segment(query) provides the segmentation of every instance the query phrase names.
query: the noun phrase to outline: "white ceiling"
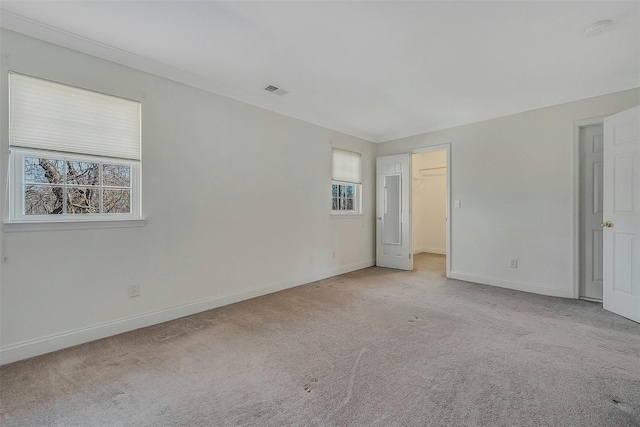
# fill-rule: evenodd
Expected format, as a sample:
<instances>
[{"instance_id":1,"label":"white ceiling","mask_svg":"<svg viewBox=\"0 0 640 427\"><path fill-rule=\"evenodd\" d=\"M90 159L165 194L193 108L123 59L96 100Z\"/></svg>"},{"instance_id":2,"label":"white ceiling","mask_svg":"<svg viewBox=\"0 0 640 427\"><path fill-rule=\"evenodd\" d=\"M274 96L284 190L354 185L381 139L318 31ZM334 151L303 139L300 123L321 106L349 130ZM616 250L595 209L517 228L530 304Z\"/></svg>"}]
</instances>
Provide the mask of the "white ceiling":
<instances>
[{"instance_id":1,"label":"white ceiling","mask_svg":"<svg viewBox=\"0 0 640 427\"><path fill-rule=\"evenodd\" d=\"M242 2L182 1L0 1L2 27L98 56L375 142L385 141L640 86L640 1L594 1L385 1L368 2L334 1ZM610 31L596 38L583 37L584 29L600 19L614 21ZM271 83L290 92L284 96L273 95L263 89Z\"/></svg>"}]
</instances>

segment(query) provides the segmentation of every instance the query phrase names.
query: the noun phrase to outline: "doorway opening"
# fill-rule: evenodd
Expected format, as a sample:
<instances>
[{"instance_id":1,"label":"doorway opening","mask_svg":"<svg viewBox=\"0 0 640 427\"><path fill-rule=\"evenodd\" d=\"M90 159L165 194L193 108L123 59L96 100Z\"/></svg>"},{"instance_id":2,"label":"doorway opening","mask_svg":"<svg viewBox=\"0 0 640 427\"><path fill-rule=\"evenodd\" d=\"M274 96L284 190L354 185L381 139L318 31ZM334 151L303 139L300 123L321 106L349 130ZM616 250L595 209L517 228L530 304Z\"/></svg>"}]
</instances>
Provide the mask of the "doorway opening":
<instances>
[{"instance_id":1,"label":"doorway opening","mask_svg":"<svg viewBox=\"0 0 640 427\"><path fill-rule=\"evenodd\" d=\"M449 144L425 148L414 151L411 156L412 183L411 188L411 218L412 250L413 256L423 253L413 260L428 259L435 262L439 259L443 266L443 271L447 277L450 270L450 261L448 257L449 235L449 163Z\"/></svg>"},{"instance_id":2,"label":"doorway opening","mask_svg":"<svg viewBox=\"0 0 640 427\"><path fill-rule=\"evenodd\" d=\"M602 121L578 127L578 149L579 153L578 178L578 210L579 214L578 223L578 246L579 250L578 271L578 297L589 301L602 302L603 296L603 232L601 224L603 220L603 173L604 133Z\"/></svg>"},{"instance_id":3,"label":"doorway opening","mask_svg":"<svg viewBox=\"0 0 640 427\"><path fill-rule=\"evenodd\" d=\"M452 256L451 247L451 219L450 215L451 171L451 144L447 143L434 146L419 148L406 153L378 157L376 163L376 266L408 270L413 270L413 231L415 214L412 210L414 194L413 187L414 168L417 188L419 182L424 182L434 177L444 179L445 202L444 231L445 276L450 277ZM412 156L441 151L445 163L433 163L425 165L412 166ZM442 251L442 247L433 246L416 248ZM416 224L416 228L422 228Z\"/></svg>"}]
</instances>

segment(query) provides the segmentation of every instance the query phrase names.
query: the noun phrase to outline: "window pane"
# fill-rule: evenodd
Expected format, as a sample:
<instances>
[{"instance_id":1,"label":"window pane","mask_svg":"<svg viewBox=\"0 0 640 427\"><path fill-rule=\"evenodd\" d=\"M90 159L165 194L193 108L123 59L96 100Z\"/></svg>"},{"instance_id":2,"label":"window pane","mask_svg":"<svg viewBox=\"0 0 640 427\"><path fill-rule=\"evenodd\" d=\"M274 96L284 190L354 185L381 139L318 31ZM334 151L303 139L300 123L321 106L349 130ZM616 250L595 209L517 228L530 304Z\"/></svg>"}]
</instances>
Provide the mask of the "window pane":
<instances>
[{"instance_id":1,"label":"window pane","mask_svg":"<svg viewBox=\"0 0 640 427\"><path fill-rule=\"evenodd\" d=\"M352 185L348 185L346 186L345 187L345 193L346 197L353 197L353 187Z\"/></svg>"},{"instance_id":2,"label":"window pane","mask_svg":"<svg viewBox=\"0 0 640 427\"><path fill-rule=\"evenodd\" d=\"M63 182L64 171L62 160L55 160L40 158L24 157L24 163L25 183L47 183L58 184Z\"/></svg>"},{"instance_id":3,"label":"window pane","mask_svg":"<svg viewBox=\"0 0 640 427\"><path fill-rule=\"evenodd\" d=\"M67 183L73 185L99 185L99 164L97 163L79 162L67 161Z\"/></svg>"},{"instance_id":4,"label":"window pane","mask_svg":"<svg viewBox=\"0 0 640 427\"><path fill-rule=\"evenodd\" d=\"M338 210L338 199L334 197L333 199L332 197L332 210Z\"/></svg>"},{"instance_id":5,"label":"window pane","mask_svg":"<svg viewBox=\"0 0 640 427\"><path fill-rule=\"evenodd\" d=\"M103 213L130 213L130 190L109 189L105 189L103 192Z\"/></svg>"},{"instance_id":6,"label":"window pane","mask_svg":"<svg viewBox=\"0 0 640 427\"><path fill-rule=\"evenodd\" d=\"M353 199L349 199L351 198L347 199L346 200L346 210L353 210Z\"/></svg>"},{"instance_id":7,"label":"window pane","mask_svg":"<svg viewBox=\"0 0 640 427\"><path fill-rule=\"evenodd\" d=\"M130 187L130 167L121 165L109 165L105 164L103 167L103 186Z\"/></svg>"},{"instance_id":8,"label":"window pane","mask_svg":"<svg viewBox=\"0 0 640 427\"><path fill-rule=\"evenodd\" d=\"M338 185L334 184L332 186L332 195L333 197L337 197L338 195Z\"/></svg>"},{"instance_id":9,"label":"window pane","mask_svg":"<svg viewBox=\"0 0 640 427\"><path fill-rule=\"evenodd\" d=\"M100 212L99 205L99 188L83 187L76 187L72 188L67 188L67 214L95 214Z\"/></svg>"},{"instance_id":10,"label":"window pane","mask_svg":"<svg viewBox=\"0 0 640 427\"><path fill-rule=\"evenodd\" d=\"M63 191L62 187L43 186L35 185L26 185L24 193L25 199L25 215L40 215L63 214Z\"/></svg>"}]
</instances>

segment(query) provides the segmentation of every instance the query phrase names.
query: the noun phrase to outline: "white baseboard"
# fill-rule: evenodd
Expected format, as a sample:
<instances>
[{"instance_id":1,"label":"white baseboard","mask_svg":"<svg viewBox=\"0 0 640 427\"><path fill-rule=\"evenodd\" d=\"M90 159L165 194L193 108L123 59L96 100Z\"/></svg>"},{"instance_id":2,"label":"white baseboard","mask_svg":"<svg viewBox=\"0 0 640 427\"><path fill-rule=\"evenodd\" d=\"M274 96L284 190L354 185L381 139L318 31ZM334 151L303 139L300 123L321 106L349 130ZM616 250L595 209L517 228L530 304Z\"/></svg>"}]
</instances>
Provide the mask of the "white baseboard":
<instances>
[{"instance_id":1,"label":"white baseboard","mask_svg":"<svg viewBox=\"0 0 640 427\"><path fill-rule=\"evenodd\" d=\"M446 255L446 249L434 248L416 248L412 251L414 255L420 253L429 253Z\"/></svg>"},{"instance_id":2,"label":"white baseboard","mask_svg":"<svg viewBox=\"0 0 640 427\"><path fill-rule=\"evenodd\" d=\"M354 263L333 269L317 272L291 280L267 285L249 290L205 299L177 306L170 307L156 311L103 323L73 330L0 348L0 365L10 363L111 336L160 323L195 314L208 310L305 284L368 267L375 265L375 259L362 262Z\"/></svg>"},{"instance_id":3,"label":"white baseboard","mask_svg":"<svg viewBox=\"0 0 640 427\"><path fill-rule=\"evenodd\" d=\"M490 285L515 290L538 294L550 296L569 298L574 299L573 289L561 289L538 283L507 280L464 273L451 271L449 278L488 285Z\"/></svg>"}]
</instances>

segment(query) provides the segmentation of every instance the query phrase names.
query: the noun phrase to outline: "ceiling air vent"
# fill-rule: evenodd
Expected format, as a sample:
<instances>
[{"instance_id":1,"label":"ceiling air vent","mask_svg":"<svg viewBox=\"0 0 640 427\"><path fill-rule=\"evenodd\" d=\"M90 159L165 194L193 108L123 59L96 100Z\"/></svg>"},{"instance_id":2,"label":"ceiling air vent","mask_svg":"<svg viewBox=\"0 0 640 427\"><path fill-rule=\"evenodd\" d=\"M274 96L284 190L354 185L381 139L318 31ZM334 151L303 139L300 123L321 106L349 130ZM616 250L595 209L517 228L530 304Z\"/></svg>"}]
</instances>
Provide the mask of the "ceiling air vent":
<instances>
[{"instance_id":1,"label":"ceiling air vent","mask_svg":"<svg viewBox=\"0 0 640 427\"><path fill-rule=\"evenodd\" d=\"M285 90L272 85L270 85L264 88L265 90L276 94L282 96L287 94L288 92Z\"/></svg>"}]
</instances>

